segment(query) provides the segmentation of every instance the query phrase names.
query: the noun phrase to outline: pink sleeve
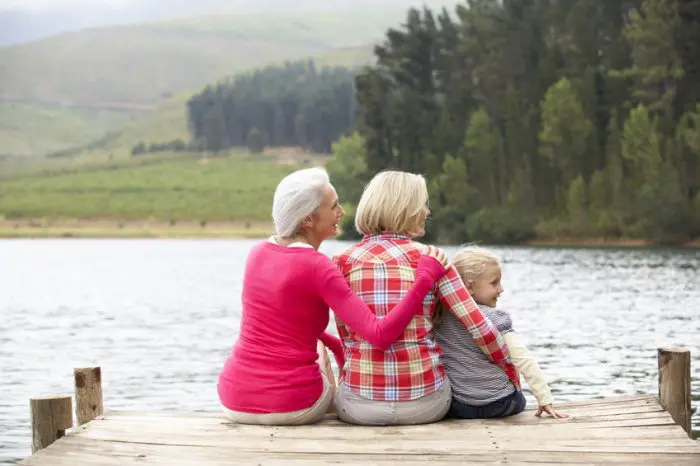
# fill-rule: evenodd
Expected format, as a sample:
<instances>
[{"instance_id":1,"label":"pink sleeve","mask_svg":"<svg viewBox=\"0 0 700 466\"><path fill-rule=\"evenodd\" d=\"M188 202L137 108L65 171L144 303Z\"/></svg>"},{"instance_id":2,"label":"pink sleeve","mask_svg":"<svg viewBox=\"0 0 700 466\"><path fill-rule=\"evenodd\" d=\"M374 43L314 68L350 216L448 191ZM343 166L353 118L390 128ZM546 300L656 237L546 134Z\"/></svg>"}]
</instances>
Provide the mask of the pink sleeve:
<instances>
[{"instance_id":1,"label":"pink sleeve","mask_svg":"<svg viewBox=\"0 0 700 466\"><path fill-rule=\"evenodd\" d=\"M341 340L337 337L328 333L329 332L323 332L319 338L324 345L331 350L338 366L342 371L345 363L344 352L342 346Z\"/></svg>"},{"instance_id":2,"label":"pink sleeve","mask_svg":"<svg viewBox=\"0 0 700 466\"><path fill-rule=\"evenodd\" d=\"M327 305L352 329L358 333L371 344L384 351L395 342L415 315L422 311L422 304L425 297L432 287L433 283L426 280L416 281L414 285L396 306L382 319L377 319L375 315L361 299L355 295L339 271L329 259L324 256L317 261L314 275L318 292Z\"/></svg>"}]
</instances>

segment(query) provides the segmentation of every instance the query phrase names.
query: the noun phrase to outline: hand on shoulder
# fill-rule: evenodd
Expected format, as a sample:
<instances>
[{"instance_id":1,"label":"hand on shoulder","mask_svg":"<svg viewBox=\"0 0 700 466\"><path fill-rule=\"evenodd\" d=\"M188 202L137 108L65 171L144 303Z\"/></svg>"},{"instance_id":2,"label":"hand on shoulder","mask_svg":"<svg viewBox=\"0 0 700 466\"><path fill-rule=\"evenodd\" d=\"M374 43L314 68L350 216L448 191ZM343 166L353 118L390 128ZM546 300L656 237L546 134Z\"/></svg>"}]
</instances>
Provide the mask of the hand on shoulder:
<instances>
[{"instance_id":1,"label":"hand on shoulder","mask_svg":"<svg viewBox=\"0 0 700 466\"><path fill-rule=\"evenodd\" d=\"M448 269L451 265L446 253L441 249L435 246L429 245L425 245L421 243L417 243L422 254L432 257L442 264L445 269Z\"/></svg>"}]
</instances>

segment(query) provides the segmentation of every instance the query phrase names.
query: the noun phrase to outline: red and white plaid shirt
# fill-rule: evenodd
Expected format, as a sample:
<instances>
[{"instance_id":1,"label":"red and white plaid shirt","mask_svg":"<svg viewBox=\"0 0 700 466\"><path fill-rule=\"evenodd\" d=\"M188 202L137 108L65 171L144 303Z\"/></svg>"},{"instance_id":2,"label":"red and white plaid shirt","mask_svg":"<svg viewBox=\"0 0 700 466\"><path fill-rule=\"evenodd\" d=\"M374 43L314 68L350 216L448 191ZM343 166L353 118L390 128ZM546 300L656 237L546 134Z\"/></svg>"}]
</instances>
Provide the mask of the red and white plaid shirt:
<instances>
[{"instance_id":1,"label":"red and white plaid shirt","mask_svg":"<svg viewBox=\"0 0 700 466\"><path fill-rule=\"evenodd\" d=\"M346 363L340 378L351 391L365 398L380 401L405 401L417 399L433 392L441 386L445 376L443 367L439 361L440 350L433 337L432 317L438 300L461 321L487 356L504 370L516 387L520 387L519 374L508 358L507 346L497 329L480 311L468 292L455 268L451 266L425 299L423 312L414 317L398 340L386 351L376 349L336 316L337 327L344 346ZM359 243L332 258L352 289L377 316L384 316L394 307L413 285L415 272L423 246L403 235L387 233L379 235L368 235Z\"/></svg>"}]
</instances>

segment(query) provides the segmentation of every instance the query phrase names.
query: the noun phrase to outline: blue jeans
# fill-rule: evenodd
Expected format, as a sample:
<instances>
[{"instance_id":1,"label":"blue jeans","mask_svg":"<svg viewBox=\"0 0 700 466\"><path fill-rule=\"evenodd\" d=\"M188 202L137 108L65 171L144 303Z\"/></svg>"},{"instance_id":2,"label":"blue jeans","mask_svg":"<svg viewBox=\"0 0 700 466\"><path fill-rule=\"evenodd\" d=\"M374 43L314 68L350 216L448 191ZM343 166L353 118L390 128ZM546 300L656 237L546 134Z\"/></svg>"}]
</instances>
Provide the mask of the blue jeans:
<instances>
[{"instance_id":1,"label":"blue jeans","mask_svg":"<svg viewBox=\"0 0 700 466\"><path fill-rule=\"evenodd\" d=\"M492 418L505 417L517 414L523 411L526 405L526 399L520 390L516 390L512 394L495 401L486 405L481 406L467 405L453 398L448 415L450 417L465 419Z\"/></svg>"}]
</instances>

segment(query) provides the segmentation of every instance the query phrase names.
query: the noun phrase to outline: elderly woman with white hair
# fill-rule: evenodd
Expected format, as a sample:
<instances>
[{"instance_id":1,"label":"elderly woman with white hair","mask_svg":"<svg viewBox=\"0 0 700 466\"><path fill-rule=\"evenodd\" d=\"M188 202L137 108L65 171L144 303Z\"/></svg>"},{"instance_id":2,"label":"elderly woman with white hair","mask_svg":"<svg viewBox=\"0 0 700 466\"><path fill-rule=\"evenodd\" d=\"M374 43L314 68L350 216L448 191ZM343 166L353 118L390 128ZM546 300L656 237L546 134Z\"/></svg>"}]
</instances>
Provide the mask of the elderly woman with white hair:
<instances>
[{"instance_id":1,"label":"elderly woman with white hair","mask_svg":"<svg viewBox=\"0 0 700 466\"><path fill-rule=\"evenodd\" d=\"M432 318L438 301L461 322L487 357L502 368L516 387L520 387L518 373L508 359L507 347L497 329L481 312L467 290L454 266L450 266L425 299L423 311L415 316L400 338L388 348L377 346L354 328L342 315L335 319L345 349L346 359L336 397L336 408L340 419L350 423L370 425L417 424L439 421L447 412L451 403L451 387L439 359L440 351L433 338ZM355 293L363 299L374 314L382 318L419 278L418 262L427 247L413 240L425 234L425 220L429 213L427 184L421 175L395 171L384 171L375 176L366 187L357 208L355 222L356 230L365 236L362 241L332 258Z\"/></svg>"},{"instance_id":2,"label":"elderly woman with white hair","mask_svg":"<svg viewBox=\"0 0 700 466\"><path fill-rule=\"evenodd\" d=\"M245 424L294 425L313 423L323 418L332 405L335 383L332 372L322 373L317 360L319 355L318 342L322 342L332 350L340 367L345 361L339 339L325 332L329 319L329 307L351 328L378 349L389 347L401 334L414 315L421 312L423 300L436 281L444 275L447 262L443 254L434 249L417 258L418 268L415 283L405 289L404 298L395 304L383 319L378 319L352 291L330 259L317 250L323 241L337 234L339 221L344 213L326 172L318 167L294 172L283 179L275 190L272 213L276 235L255 245L246 259L242 297L242 314L239 337L219 376L218 393L225 412L232 421Z\"/></svg>"}]
</instances>

